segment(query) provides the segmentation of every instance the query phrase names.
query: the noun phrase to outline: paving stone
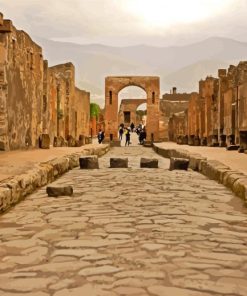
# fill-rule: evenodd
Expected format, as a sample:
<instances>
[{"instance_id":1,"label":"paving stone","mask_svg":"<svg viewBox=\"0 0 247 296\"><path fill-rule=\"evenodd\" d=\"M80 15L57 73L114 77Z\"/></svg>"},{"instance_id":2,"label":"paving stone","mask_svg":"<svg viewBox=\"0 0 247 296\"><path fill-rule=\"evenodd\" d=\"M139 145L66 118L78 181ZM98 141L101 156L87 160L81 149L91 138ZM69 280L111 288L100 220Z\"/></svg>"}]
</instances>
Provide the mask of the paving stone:
<instances>
[{"instance_id":1,"label":"paving stone","mask_svg":"<svg viewBox=\"0 0 247 296\"><path fill-rule=\"evenodd\" d=\"M146 293L146 291L142 288L130 287L126 286L128 287L119 287L114 289L115 292L120 295L143 295L141 294L145 295Z\"/></svg>"},{"instance_id":2,"label":"paving stone","mask_svg":"<svg viewBox=\"0 0 247 296\"><path fill-rule=\"evenodd\" d=\"M72 170L51 184L55 186L73 186L75 193L74 198L66 197L56 200L46 197L45 188L41 188L0 218L0 294L7 295L35 295L39 293L58 296L67 295L148 295L192 295L213 296L218 295L243 296L246 291L245 279L247 278L247 239L246 235L247 211L239 200L225 187L194 171L168 171L169 160L156 155L151 149L139 147L113 148L108 155L99 158L101 170ZM109 169L109 157L118 158L128 158L131 168L126 170ZM140 157L158 159L160 168L156 170L140 170ZM179 151L179 157L188 157L183 151ZM172 157L178 157L173 150ZM64 160L64 168L69 164ZM215 173L211 167L207 170ZM88 153L96 153L92 149Z\"/></svg>"},{"instance_id":3,"label":"paving stone","mask_svg":"<svg viewBox=\"0 0 247 296\"><path fill-rule=\"evenodd\" d=\"M0 276L0 286L2 290L7 291L27 292L35 291L36 290L43 289L47 288L47 286L56 282L57 278L55 277L43 278L45 277L25 278L11 278L11 279L6 277Z\"/></svg>"},{"instance_id":4,"label":"paving stone","mask_svg":"<svg viewBox=\"0 0 247 296\"><path fill-rule=\"evenodd\" d=\"M110 158L110 168L128 168L128 158Z\"/></svg>"},{"instance_id":5,"label":"paving stone","mask_svg":"<svg viewBox=\"0 0 247 296\"><path fill-rule=\"evenodd\" d=\"M81 156L79 159L80 169L99 169L98 156L94 155L95 156Z\"/></svg>"},{"instance_id":6,"label":"paving stone","mask_svg":"<svg viewBox=\"0 0 247 296\"><path fill-rule=\"evenodd\" d=\"M100 285L86 284L82 286L81 287L65 289L59 291L53 294L55 295L52 296L76 296L82 295L102 296L117 296L117 294L113 292L109 292L104 290Z\"/></svg>"},{"instance_id":7,"label":"paving stone","mask_svg":"<svg viewBox=\"0 0 247 296\"><path fill-rule=\"evenodd\" d=\"M140 163L140 167L143 168L158 168L158 159L151 159L145 158L141 158Z\"/></svg>"},{"instance_id":8,"label":"paving stone","mask_svg":"<svg viewBox=\"0 0 247 296\"><path fill-rule=\"evenodd\" d=\"M152 295L163 296L169 296L173 295L180 296L210 296L211 294L199 292L200 291L195 291L187 289L183 289L174 287L162 286L151 286L153 287L149 287L148 290Z\"/></svg>"},{"instance_id":9,"label":"paving stone","mask_svg":"<svg viewBox=\"0 0 247 296\"><path fill-rule=\"evenodd\" d=\"M66 256L83 257L85 256L97 254L97 251L93 249L84 249L80 250L76 249L57 249L59 250L55 250L53 254L52 252L52 257L59 256Z\"/></svg>"},{"instance_id":10,"label":"paving stone","mask_svg":"<svg viewBox=\"0 0 247 296\"><path fill-rule=\"evenodd\" d=\"M164 245L160 244L156 244L152 243L154 244L148 243L150 244L144 244L143 243L142 248L149 251L156 251L161 249L164 248Z\"/></svg>"},{"instance_id":11,"label":"paving stone","mask_svg":"<svg viewBox=\"0 0 247 296\"><path fill-rule=\"evenodd\" d=\"M72 196L73 194L73 187L71 186L47 186L46 191L49 197L53 197L66 196Z\"/></svg>"},{"instance_id":12,"label":"paving stone","mask_svg":"<svg viewBox=\"0 0 247 296\"><path fill-rule=\"evenodd\" d=\"M169 170L187 170L189 165L189 160L187 159L179 158L175 158L171 157L170 160L170 166Z\"/></svg>"},{"instance_id":13,"label":"paving stone","mask_svg":"<svg viewBox=\"0 0 247 296\"><path fill-rule=\"evenodd\" d=\"M107 274L112 274L118 272L122 270L122 268L118 268L114 266L107 265L105 266L96 267L92 268L88 268L82 269L79 273L79 275L86 276L96 275Z\"/></svg>"}]
</instances>

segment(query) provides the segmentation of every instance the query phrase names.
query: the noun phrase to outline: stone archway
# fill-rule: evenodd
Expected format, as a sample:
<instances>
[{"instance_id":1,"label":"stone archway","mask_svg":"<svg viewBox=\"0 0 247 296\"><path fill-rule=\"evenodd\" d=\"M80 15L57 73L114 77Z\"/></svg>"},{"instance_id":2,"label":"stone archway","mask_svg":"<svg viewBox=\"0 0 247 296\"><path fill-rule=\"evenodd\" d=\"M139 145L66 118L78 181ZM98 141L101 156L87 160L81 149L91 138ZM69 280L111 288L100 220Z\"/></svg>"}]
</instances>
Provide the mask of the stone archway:
<instances>
[{"instance_id":1,"label":"stone archway","mask_svg":"<svg viewBox=\"0 0 247 296\"><path fill-rule=\"evenodd\" d=\"M132 122L136 125L135 126L140 122L137 122L137 118L136 111L138 107L147 101L146 99L123 99L121 102L118 114L118 123L124 123L125 125L129 124L129 126ZM125 113L129 113L129 121L126 121L125 118Z\"/></svg>"},{"instance_id":2,"label":"stone archway","mask_svg":"<svg viewBox=\"0 0 247 296\"><path fill-rule=\"evenodd\" d=\"M159 77L155 76L110 76L105 78L105 136L106 140L118 141L118 128L119 124L118 119L118 95L120 91L126 87L131 86L136 86L142 88L146 92L147 96L146 102L147 104L147 123L146 127L147 131L147 141L159 141L159 110L160 88L160 81Z\"/></svg>"}]
</instances>

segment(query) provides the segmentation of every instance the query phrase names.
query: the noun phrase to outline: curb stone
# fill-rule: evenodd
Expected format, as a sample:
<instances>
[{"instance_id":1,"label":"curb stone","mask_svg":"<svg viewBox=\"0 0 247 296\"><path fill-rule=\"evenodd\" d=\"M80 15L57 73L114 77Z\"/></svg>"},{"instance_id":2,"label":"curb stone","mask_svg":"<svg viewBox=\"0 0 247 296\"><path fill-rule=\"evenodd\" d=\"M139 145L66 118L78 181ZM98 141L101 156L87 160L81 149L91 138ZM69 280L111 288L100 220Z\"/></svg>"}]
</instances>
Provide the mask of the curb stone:
<instances>
[{"instance_id":1,"label":"curb stone","mask_svg":"<svg viewBox=\"0 0 247 296\"><path fill-rule=\"evenodd\" d=\"M34 169L30 170L23 174L16 176L14 176L0 182L0 214L8 210L13 206L22 200L28 195L32 193L39 188L48 184L54 181L54 180L68 171L74 168L79 166L79 157L83 155L96 155L101 156L105 154L109 151L109 145L104 144L100 147L96 148L88 148L84 149L80 152L69 154L62 157L56 158L46 162L42 162L38 164Z\"/></svg>"},{"instance_id":2,"label":"curb stone","mask_svg":"<svg viewBox=\"0 0 247 296\"><path fill-rule=\"evenodd\" d=\"M247 201L247 175L244 174L238 171L233 170L229 167L222 163L216 160L207 160L207 158L199 154L191 153L189 151L182 149L172 149L160 147L159 144L154 143L153 148L156 153L166 158L176 157L179 158L185 158L189 159L189 166L192 170L197 171L201 173L210 179L214 180L225 186L230 189L239 197Z\"/></svg>"}]
</instances>

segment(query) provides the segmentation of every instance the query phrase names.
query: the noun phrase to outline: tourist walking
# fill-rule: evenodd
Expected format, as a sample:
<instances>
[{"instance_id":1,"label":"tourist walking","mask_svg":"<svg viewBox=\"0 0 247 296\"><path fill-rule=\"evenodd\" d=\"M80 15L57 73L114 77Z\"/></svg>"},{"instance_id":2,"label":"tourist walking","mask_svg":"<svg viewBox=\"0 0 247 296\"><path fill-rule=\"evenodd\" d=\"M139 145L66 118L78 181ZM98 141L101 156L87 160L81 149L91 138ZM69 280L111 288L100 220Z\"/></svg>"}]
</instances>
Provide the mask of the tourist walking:
<instances>
[{"instance_id":1,"label":"tourist walking","mask_svg":"<svg viewBox=\"0 0 247 296\"><path fill-rule=\"evenodd\" d=\"M130 126L131 130L132 134L133 133L135 126L133 122L132 122Z\"/></svg>"},{"instance_id":2,"label":"tourist walking","mask_svg":"<svg viewBox=\"0 0 247 296\"><path fill-rule=\"evenodd\" d=\"M98 143L101 144L103 142L104 138L104 131L103 131L100 129L98 133Z\"/></svg>"},{"instance_id":3,"label":"tourist walking","mask_svg":"<svg viewBox=\"0 0 247 296\"><path fill-rule=\"evenodd\" d=\"M130 142L130 129L128 128L127 127L125 133L126 139L125 146L129 145L127 146L129 146Z\"/></svg>"},{"instance_id":4,"label":"tourist walking","mask_svg":"<svg viewBox=\"0 0 247 296\"><path fill-rule=\"evenodd\" d=\"M123 137L124 130L122 126L120 126L119 131L119 139L121 142L122 139L122 135Z\"/></svg>"}]
</instances>

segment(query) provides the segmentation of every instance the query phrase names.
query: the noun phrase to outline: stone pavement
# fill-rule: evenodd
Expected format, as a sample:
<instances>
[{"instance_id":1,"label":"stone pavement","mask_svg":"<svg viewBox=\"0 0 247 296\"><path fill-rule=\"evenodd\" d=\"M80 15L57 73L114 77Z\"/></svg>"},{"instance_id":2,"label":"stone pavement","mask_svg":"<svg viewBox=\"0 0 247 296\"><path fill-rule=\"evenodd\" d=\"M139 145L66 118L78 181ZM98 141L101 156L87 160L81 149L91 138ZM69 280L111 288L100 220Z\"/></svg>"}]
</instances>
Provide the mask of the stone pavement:
<instances>
[{"instance_id":1,"label":"stone pavement","mask_svg":"<svg viewBox=\"0 0 247 296\"><path fill-rule=\"evenodd\" d=\"M207 296L212 295L243 296L247 295L247 210L243 207L242 202L223 186L194 171L168 171L169 160L156 155L150 148L138 147L114 148L100 159L100 169L88 171L76 169L70 171L53 183L73 185L75 193L73 197L48 198L43 188L28 197L14 208L0 217L0 295L9 296L21 295L38 296L116 296L120 295L187 296ZM129 157L129 169L109 169L109 158L113 156ZM139 161L142 156L159 158L160 169L139 169Z\"/></svg>"},{"instance_id":2,"label":"stone pavement","mask_svg":"<svg viewBox=\"0 0 247 296\"><path fill-rule=\"evenodd\" d=\"M41 162L46 162L55 158L62 157L69 154L80 152L85 149L89 149L93 147L98 147L101 145L95 144L86 145L81 147L52 147L49 149L41 149L19 150L6 152L4 151L0 151L0 181L10 177L24 173L38 165Z\"/></svg>"},{"instance_id":3,"label":"stone pavement","mask_svg":"<svg viewBox=\"0 0 247 296\"><path fill-rule=\"evenodd\" d=\"M178 144L171 142L165 142L157 144L159 147L163 147L169 149L184 149L192 153L198 153L205 157L209 160L217 160L229 167L233 170L237 170L247 175L247 154L242 153L238 153L238 151L227 151L226 148L220 147L210 147L200 146L178 145Z\"/></svg>"}]
</instances>

